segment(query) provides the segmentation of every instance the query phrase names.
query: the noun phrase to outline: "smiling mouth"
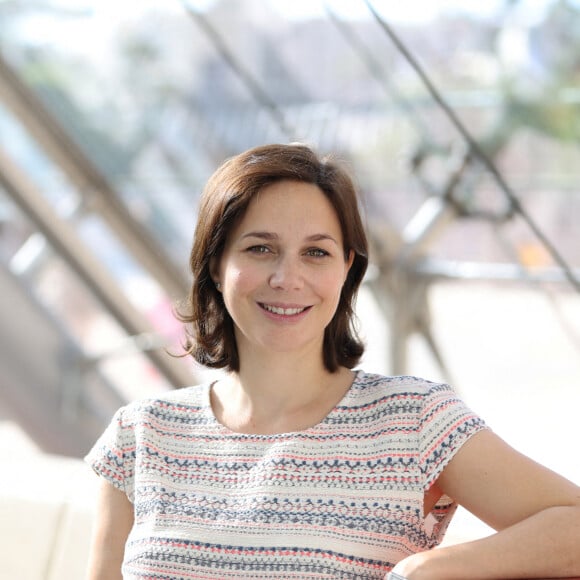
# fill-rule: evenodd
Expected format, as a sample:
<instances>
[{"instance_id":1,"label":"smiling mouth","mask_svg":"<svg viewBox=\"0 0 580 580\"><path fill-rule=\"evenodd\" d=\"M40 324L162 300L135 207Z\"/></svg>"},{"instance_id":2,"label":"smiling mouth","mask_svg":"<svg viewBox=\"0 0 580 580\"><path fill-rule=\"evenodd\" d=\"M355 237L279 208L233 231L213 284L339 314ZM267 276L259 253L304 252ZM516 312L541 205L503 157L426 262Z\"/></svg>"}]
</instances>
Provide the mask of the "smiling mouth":
<instances>
[{"instance_id":1,"label":"smiling mouth","mask_svg":"<svg viewBox=\"0 0 580 580\"><path fill-rule=\"evenodd\" d=\"M263 303L258 304L265 310L274 314L288 316L293 316L301 313L305 311L310 308L309 306L303 307L285 308L268 305Z\"/></svg>"}]
</instances>

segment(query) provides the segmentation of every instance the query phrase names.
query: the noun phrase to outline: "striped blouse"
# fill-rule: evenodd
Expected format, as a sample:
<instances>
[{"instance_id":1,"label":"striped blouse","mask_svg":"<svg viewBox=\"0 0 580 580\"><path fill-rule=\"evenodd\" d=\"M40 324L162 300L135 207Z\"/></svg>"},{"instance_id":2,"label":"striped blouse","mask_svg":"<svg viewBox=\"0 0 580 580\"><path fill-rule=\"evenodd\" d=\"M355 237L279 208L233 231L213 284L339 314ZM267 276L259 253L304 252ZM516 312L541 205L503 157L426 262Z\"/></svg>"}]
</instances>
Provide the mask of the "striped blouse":
<instances>
[{"instance_id":1,"label":"striped blouse","mask_svg":"<svg viewBox=\"0 0 580 580\"><path fill-rule=\"evenodd\" d=\"M452 500L444 496L426 518L423 514L423 496L468 437L485 428L483 421L468 409L449 386L414 377L387 377L358 371L350 390L321 423L302 431L268 435L242 434L231 431L216 420L210 404L210 384L176 390L160 398L134 402L120 409L86 458L95 471L127 494L134 506L135 520L125 548L123 578L152 580L313 578L380 579L400 560L413 553L434 547L440 542L456 507Z\"/></svg>"}]
</instances>

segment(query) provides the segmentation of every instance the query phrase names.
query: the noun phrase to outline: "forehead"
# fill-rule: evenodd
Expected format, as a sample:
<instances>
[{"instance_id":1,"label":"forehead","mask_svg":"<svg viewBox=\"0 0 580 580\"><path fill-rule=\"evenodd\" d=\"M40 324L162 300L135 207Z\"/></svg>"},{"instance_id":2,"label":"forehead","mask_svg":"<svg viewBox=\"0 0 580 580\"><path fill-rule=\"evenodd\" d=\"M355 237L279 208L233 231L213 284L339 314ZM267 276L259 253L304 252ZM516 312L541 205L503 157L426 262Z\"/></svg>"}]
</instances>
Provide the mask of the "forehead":
<instances>
[{"instance_id":1,"label":"forehead","mask_svg":"<svg viewBox=\"0 0 580 580\"><path fill-rule=\"evenodd\" d=\"M264 222L273 226L280 227L289 226L302 229L306 227L321 227L341 231L340 222L333 204L317 185L305 182L286 180L282 180L264 187L253 197L237 226L248 226L255 222Z\"/></svg>"}]
</instances>

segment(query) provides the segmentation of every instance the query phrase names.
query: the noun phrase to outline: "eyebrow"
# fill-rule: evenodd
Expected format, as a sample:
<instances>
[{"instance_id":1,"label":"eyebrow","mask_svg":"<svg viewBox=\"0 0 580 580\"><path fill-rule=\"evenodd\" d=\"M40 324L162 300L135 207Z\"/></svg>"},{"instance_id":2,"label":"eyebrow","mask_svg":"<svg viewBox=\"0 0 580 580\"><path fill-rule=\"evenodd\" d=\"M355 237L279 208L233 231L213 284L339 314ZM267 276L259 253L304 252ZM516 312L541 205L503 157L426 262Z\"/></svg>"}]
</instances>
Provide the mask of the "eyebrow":
<instances>
[{"instance_id":1,"label":"eyebrow","mask_svg":"<svg viewBox=\"0 0 580 580\"><path fill-rule=\"evenodd\" d=\"M262 231L257 231L253 232L249 232L243 235L240 239L253 238L257 238L265 240L276 240L280 237L278 235L272 232ZM306 237L306 241L312 242L323 241L328 240L335 243L336 245L340 245L336 239L329 234L325 233L317 233Z\"/></svg>"}]
</instances>

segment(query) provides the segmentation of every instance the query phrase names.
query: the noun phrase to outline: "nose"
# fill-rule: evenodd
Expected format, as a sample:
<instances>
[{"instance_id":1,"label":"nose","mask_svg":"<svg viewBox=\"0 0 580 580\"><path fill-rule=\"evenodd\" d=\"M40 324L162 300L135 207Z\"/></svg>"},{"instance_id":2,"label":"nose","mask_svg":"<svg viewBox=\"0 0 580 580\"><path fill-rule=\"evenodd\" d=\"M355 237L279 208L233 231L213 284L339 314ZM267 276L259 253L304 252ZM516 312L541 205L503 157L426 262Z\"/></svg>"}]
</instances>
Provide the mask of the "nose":
<instances>
[{"instance_id":1,"label":"nose","mask_svg":"<svg viewBox=\"0 0 580 580\"><path fill-rule=\"evenodd\" d=\"M302 269L299 260L286 256L276 261L274 269L270 276L269 281L270 286L276 289L291 290L300 289L304 284Z\"/></svg>"}]
</instances>

